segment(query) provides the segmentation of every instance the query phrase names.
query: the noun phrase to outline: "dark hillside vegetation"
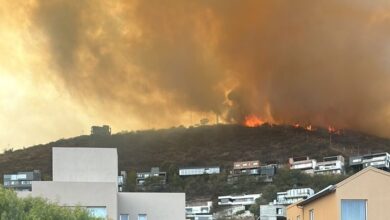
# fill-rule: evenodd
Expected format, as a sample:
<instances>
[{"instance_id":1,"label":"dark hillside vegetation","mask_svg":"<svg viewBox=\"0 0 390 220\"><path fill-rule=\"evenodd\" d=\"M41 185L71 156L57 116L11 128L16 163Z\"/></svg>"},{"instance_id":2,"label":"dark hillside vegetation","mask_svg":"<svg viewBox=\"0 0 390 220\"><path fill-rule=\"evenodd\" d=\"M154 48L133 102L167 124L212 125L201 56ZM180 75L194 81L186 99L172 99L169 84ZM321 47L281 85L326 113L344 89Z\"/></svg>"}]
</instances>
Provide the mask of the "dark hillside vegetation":
<instances>
[{"instance_id":1,"label":"dark hillside vegetation","mask_svg":"<svg viewBox=\"0 0 390 220\"><path fill-rule=\"evenodd\" d=\"M46 180L51 178L51 147L117 147L119 156L119 169L129 171L147 171L153 166L165 166L172 165L176 167L185 166L219 165L223 168L231 168L233 161L259 159L262 163L273 162L286 163L288 158L292 156L309 156L320 160L325 156L340 154L347 156L375 152L390 151L390 140L351 131L344 131L339 135L333 133L331 145L328 130L319 128L314 131L308 131L304 129L290 126L276 125L272 126L268 125L252 128L235 125L217 125L189 128L180 127L168 129L137 131L114 134L110 136L82 136L60 140L43 145L39 145L17 150L8 150L0 155L0 174L37 169L41 170Z\"/></svg>"}]
</instances>

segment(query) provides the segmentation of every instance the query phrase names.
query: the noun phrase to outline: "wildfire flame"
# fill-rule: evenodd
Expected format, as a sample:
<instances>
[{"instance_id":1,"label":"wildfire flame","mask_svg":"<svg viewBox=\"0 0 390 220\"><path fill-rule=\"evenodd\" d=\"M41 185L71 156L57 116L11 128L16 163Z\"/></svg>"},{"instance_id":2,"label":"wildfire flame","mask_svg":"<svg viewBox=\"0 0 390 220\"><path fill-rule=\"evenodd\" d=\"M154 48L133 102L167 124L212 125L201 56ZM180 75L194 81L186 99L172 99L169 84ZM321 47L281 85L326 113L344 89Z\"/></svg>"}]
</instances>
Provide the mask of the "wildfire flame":
<instances>
[{"instance_id":1,"label":"wildfire flame","mask_svg":"<svg viewBox=\"0 0 390 220\"><path fill-rule=\"evenodd\" d=\"M332 134L341 134L341 132L338 128L337 130L334 126L329 125L328 127L328 131L330 134L334 133Z\"/></svg>"},{"instance_id":2,"label":"wildfire flame","mask_svg":"<svg viewBox=\"0 0 390 220\"><path fill-rule=\"evenodd\" d=\"M310 124L306 126L306 130L309 131L313 131L314 129L311 124Z\"/></svg>"},{"instance_id":3,"label":"wildfire flame","mask_svg":"<svg viewBox=\"0 0 390 220\"><path fill-rule=\"evenodd\" d=\"M245 116L245 118L244 125L248 127L256 127L260 126L265 123L265 122L258 117L254 115L247 115L249 116Z\"/></svg>"}]
</instances>

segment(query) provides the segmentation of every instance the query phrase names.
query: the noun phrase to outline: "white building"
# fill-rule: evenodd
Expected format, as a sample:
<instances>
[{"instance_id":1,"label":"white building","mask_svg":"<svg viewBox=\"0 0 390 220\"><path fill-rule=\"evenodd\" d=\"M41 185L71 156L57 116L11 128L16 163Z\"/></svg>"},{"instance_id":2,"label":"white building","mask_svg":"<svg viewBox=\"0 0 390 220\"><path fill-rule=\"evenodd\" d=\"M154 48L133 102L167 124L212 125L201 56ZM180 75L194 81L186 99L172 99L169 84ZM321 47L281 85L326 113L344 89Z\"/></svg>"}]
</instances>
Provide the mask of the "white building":
<instances>
[{"instance_id":1,"label":"white building","mask_svg":"<svg viewBox=\"0 0 390 220\"><path fill-rule=\"evenodd\" d=\"M285 219L286 215L286 207L283 205L276 205L271 204L267 205L260 205L260 212L259 216L260 216L259 220L274 220Z\"/></svg>"},{"instance_id":2,"label":"white building","mask_svg":"<svg viewBox=\"0 0 390 220\"><path fill-rule=\"evenodd\" d=\"M302 200L306 199L311 196L314 195L314 190L310 188L300 188L298 189L291 189L285 192L279 192L278 191L276 200L274 200L273 204L276 205L289 205Z\"/></svg>"},{"instance_id":3,"label":"white building","mask_svg":"<svg viewBox=\"0 0 390 220\"><path fill-rule=\"evenodd\" d=\"M316 166L317 161L315 159L311 159L308 157L295 157L293 158L289 158L289 165L291 170L299 170L303 171L308 174L313 174Z\"/></svg>"},{"instance_id":4,"label":"white building","mask_svg":"<svg viewBox=\"0 0 390 220\"><path fill-rule=\"evenodd\" d=\"M213 174L219 174L220 172L220 167L214 166L212 167L195 167L179 168L179 176L192 176L196 175Z\"/></svg>"},{"instance_id":5,"label":"white building","mask_svg":"<svg viewBox=\"0 0 390 220\"><path fill-rule=\"evenodd\" d=\"M390 154L386 152L382 152L384 153L365 154L367 155L359 156L354 156L349 158L349 163L350 167L356 171L357 171L361 170L370 166L380 169L390 171Z\"/></svg>"},{"instance_id":6,"label":"white building","mask_svg":"<svg viewBox=\"0 0 390 220\"><path fill-rule=\"evenodd\" d=\"M213 216L211 212L212 205L212 201L209 201L205 202L196 202L188 203L185 209L186 209L186 219L197 220L213 220Z\"/></svg>"},{"instance_id":7,"label":"white building","mask_svg":"<svg viewBox=\"0 0 390 220\"><path fill-rule=\"evenodd\" d=\"M249 195L245 195L231 196L232 195L226 196L219 196L218 199L218 205L222 205L239 206L245 206L255 204L256 200L257 199L261 197L261 194L247 194Z\"/></svg>"},{"instance_id":8,"label":"white building","mask_svg":"<svg viewBox=\"0 0 390 220\"><path fill-rule=\"evenodd\" d=\"M340 155L336 156L328 157L324 157L322 162L318 162L314 170L315 174L344 174L345 172L345 166L344 157Z\"/></svg>"},{"instance_id":9,"label":"white building","mask_svg":"<svg viewBox=\"0 0 390 220\"><path fill-rule=\"evenodd\" d=\"M134 193L118 192L118 157L116 148L53 148L53 181L32 181L32 192L20 192L17 196L24 197L30 195L34 197L42 197L66 207L80 206L84 207L95 216L108 219L133 220L151 220L155 219L162 220L181 220L185 219L185 193Z\"/></svg>"}]
</instances>

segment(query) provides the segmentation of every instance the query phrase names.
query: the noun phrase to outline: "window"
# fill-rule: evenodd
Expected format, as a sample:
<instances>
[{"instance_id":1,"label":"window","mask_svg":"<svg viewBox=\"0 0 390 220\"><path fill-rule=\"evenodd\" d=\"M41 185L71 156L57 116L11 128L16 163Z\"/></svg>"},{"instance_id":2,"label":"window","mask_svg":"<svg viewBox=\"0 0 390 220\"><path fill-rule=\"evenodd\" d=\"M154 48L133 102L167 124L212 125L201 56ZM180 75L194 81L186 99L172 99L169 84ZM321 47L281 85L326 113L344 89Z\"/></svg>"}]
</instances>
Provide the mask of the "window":
<instances>
[{"instance_id":1,"label":"window","mask_svg":"<svg viewBox=\"0 0 390 220\"><path fill-rule=\"evenodd\" d=\"M120 214L120 216L119 220L129 220L129 215L127 214Z\"/></svg>"},{"instance_id":2,"label":"window","mask_svg":"<svg viewBox=\"0 0 390 220\"><path fill-rule=\"evenodd\" d=\"M92 217L100 218L104 218L103 219L107 218L107 212L106 207L87 207L87 211L89 212Z\"/></svg>"},{"instance_id":3,"label":"window","mask_svg":"<svg viewBox=\"0 0 390 220\"><path fill-rule=\"evenodd\" d=\"M341 200L341 220L366 220L367 213L366 206L366 200Z\"/></svg>"},{"instance_id":4,"label":"window","mask_svg":"<svg viewBox=\"0 0 390 220\"><path fill-rule=\"evenodd\" d=\"M314 220L314 211L312 208L309 212L309 220Z\"/></svg>"},{"instance_id":5,"label":"window","mask_svg":"<svg viewBox=\"0 0 390 220\"><path fill-rule=\"evenodd\" d=\"M139 214L138 216L138 220L147 220L147 215L145 214Z\"/></svg>"},{"instance_id":6,"label":"window","mask_svg":"<svg viewBox=\"0 0 390 220\"><path fill-rule=\"evenodd\" d=\"M276 208L276 214L279 215L283 215L283 209L281 208Z\"/></svg>"}]
</instances>

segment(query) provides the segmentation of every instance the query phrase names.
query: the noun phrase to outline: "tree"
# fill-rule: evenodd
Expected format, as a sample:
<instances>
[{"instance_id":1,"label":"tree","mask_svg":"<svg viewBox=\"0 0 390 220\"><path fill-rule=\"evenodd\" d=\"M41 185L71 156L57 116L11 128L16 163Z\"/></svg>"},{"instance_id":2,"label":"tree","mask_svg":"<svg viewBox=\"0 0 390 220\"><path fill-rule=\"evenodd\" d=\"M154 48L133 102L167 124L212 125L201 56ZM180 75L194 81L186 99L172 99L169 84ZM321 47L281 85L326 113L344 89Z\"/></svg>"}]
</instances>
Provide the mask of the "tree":
<instances>
[{"instance_id":1,"label":"tree","mask_svg":"<svg viewBox=\"0 0 390 220\"><path fill-rule=\"evenodd\" d=\"M34 198L30 197L26 198L18 198L15 192L0 187L0 220L6 220L10 219L15 220L35 220L39 219L52 220L95 220L99 218L91 217L87 211L81 207L71 208L62 207L56 204L48 202L48 201L41 198Z\"/></svg>"}]
</instances>

